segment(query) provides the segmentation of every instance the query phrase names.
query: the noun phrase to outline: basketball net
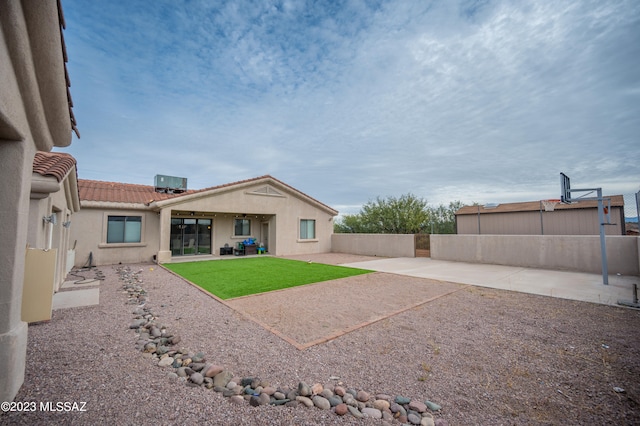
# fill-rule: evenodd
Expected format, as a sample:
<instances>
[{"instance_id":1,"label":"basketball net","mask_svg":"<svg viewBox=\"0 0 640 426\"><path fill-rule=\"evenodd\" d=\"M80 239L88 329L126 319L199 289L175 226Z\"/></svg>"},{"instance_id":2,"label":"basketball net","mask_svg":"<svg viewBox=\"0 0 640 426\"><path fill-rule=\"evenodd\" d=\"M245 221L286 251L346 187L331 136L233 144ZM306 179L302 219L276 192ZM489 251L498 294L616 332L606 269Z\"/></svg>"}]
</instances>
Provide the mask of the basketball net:
<instances>
[{"instance_id":1,"label":"basketball net","mask_svg":"<svg viewBox=\"0 0 640 426\"><path fill-rule=\"evenodd\" d=\"M561 201L557 199L549 199L547 200L541 200L541 202L544 207L545 211L554 211L555 206Z\"/></svg>"}]
</instances>

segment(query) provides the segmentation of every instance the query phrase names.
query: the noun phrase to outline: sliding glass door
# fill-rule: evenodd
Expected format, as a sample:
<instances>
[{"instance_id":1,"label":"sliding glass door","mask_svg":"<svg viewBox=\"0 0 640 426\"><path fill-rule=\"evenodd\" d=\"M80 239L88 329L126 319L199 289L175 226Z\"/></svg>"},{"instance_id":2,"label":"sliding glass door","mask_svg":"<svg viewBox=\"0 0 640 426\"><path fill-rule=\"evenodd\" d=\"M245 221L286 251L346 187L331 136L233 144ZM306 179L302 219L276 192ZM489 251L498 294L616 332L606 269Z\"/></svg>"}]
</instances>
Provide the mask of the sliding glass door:
<instances>
[{"instance_id":1,"label":"sliding glass door","mask_svg":"<svg viewBox=\"0 0 640 426\"><path fill-rule=\"evenodd\" d=\"M212 219L179 218L171 218L171 237L170 241L172 256L204 254L211 254Z\"/></svg>"}]
</instances>

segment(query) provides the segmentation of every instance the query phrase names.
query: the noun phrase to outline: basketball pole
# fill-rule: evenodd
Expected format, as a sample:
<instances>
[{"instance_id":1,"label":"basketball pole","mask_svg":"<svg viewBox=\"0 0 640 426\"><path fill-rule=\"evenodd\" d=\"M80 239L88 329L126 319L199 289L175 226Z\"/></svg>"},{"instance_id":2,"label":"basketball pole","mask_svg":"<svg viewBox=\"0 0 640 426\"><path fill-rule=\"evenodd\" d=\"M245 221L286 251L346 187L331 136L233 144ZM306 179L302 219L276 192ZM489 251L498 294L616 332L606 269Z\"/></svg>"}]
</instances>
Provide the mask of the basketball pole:
<instances>
[{"instance_id":1,"label":"basketball pole","mask_svg":"<svg viewBox=\"0 0 640 426\"><path fill-rule=\"evenodd\" d=\"M602 268L603 284L608 286L608 265L606 249L605 227L604 214L604 207L603 203L602 190L601 188L597 188L598 208L598 217L600 225L600 242L601 246Z\"/></svg>"},{"instance_id":2,"label":"basketball pole","mask_svg":"<svg viewBox=\"0 0 640 426\"><path fill-rule=\"evenodd\" d=\"M572 192L597 192L597 197L578 197L579 200L598 200L598 217L600 228L600 240L601 252L602 272L603 284L608 286L608 265L606 249L605 226L604 201L602 194L602 188L593 188L571 189L570 184L570 178L563 173L560 173L561 187L561 201L564 203L571 203L574 199L571 195Z\"/></svg>"}]
</instances>

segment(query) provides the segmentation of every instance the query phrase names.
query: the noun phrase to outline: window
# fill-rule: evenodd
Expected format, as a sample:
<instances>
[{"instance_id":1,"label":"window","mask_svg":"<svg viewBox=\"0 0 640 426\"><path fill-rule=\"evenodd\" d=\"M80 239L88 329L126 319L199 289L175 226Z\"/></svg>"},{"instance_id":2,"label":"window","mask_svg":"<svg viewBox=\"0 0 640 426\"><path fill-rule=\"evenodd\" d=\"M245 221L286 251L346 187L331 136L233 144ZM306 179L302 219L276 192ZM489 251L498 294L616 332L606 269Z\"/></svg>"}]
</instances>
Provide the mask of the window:
<instances>
[{"instance_id":1,"label":"window","mask_svg":"<svg viewBox=\"0 0 640 426\"><path fill-rule=\"evenodd\" d=\"M251 232L250 227L251 221L247 219L235 219L234 231L234 235L237 236L247 236L251 235Z\"/></svg>"},{"instance_id":2,"label":"window","mask_svg":"<svg viewBox=\"0 0 640 426\"><path fill-rule=\"evenodd\" d=\"M300 219L300 239L315 239L315 220Z\"/></svg>"},{"instance_id":3,"label":"window","mask_svg":"<svg viewBox=\"0 0 640 426\"><path fill-rule=\"evenodd\" d=\"M141 228L142 216L108 216L107 235L107 243L141 243Z\"/></svg>"}]
</instances>

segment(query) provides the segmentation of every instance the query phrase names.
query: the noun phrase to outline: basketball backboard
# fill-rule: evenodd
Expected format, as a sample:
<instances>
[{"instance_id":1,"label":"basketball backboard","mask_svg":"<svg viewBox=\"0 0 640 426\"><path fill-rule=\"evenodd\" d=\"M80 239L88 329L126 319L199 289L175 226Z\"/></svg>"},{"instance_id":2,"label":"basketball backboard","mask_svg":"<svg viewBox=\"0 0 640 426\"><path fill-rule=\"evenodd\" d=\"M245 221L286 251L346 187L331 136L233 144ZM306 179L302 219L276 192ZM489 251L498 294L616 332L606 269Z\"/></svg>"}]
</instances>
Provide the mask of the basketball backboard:
<instances>
[{"instance_id":1,"label":"basketball backboard","mask_svg":"<svg viewBox=\"0 0 640 426\"><path fill-rule=\"evenodd\" d=\"M561 186L561 194L560 198L562 203L569 203L572 201L571 198L570 179L568 176L561 172L560 174Z\"/></svg>"}]
</instances>

